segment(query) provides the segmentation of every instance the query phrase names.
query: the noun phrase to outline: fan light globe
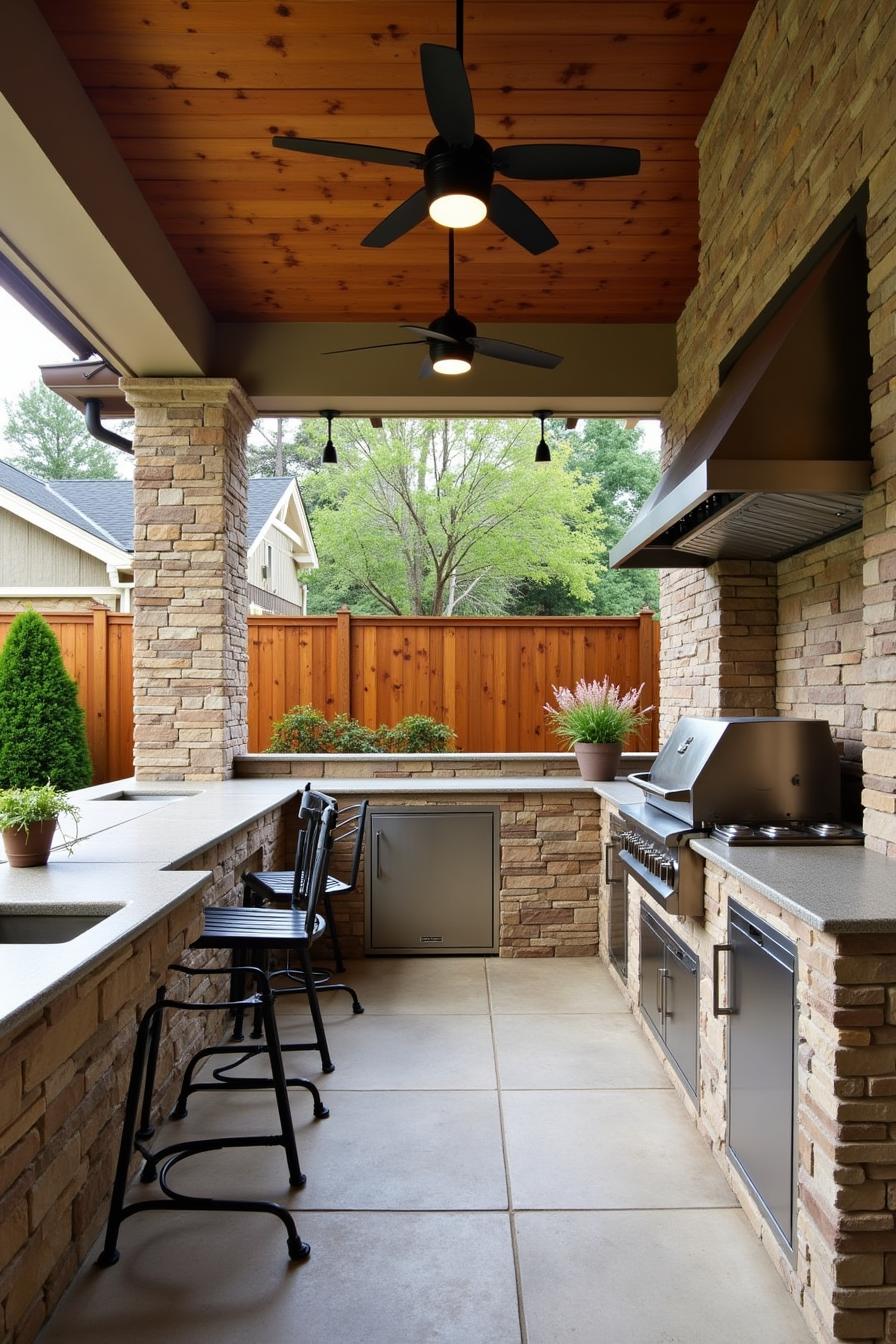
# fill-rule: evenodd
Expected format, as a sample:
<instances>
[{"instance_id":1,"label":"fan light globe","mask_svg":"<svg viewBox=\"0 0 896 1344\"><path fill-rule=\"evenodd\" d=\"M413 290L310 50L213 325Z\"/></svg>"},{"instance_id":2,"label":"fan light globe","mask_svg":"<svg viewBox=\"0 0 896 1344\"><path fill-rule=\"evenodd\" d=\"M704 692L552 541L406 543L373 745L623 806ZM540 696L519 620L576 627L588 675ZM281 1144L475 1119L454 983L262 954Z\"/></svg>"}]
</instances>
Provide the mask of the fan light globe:
<instances>
[{"instance_id":1,"label":"fan light globe","mask_svg":"<svg viewBox=\"0 0 896 1344\"><path fill-rule=\"evenodd\" d=\"M449 193L435 198L429 205L429 214L434 221L443 227L457 229L469 228L479 224L485 219L487 212L487 204L477 196L461 193Z\"/></svg>"},{"instance_id":2,"label":"fan light globe","mask_svg":"<svg viewBox=\"0 0 896 1344\"><path fill-rule=\"evenodd\" d=\"M460 375L469 372L472 366L472 360L454 354L434 358L432 366L435 373L453 375Z\"/></svg>"}]
</instances>

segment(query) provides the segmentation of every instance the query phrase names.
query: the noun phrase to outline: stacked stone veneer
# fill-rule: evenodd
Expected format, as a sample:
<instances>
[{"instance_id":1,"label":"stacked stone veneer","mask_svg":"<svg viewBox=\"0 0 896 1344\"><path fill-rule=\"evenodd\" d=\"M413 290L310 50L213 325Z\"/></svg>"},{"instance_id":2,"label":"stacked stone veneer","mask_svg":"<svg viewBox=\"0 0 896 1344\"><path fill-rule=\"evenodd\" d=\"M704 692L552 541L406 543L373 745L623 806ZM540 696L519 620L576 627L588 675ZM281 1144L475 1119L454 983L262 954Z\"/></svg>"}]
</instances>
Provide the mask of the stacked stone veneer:
<instances>
[{"instance_id":1,"label":"stacked stone veneer","mask_svg":"<svg viewBox=\"0 0 896 1344\"><path fill-rule=\"evenodd\" d=\"M896 934L831 935L813 929L711 863L707 864L705 920L665 918L700 958L698 1106L664 1059L668 1075L711 1148L767 1250L819 1341L858 1340L887 1344L896 1339ZM735 900L778 928L796 944L798 963L797 1155L798 1189L794 1263L789 1259L760 1215L750 1192L727 1156L727 1052L725 1019L712 1016L712 946L727 941L729 901ZM629 879L628 967L624 983L611 968L651 1042L657 1043L639 1008L640 886ZM607 901L599 901L600 954L607 963ZM611 808L603 806L603 837L608 840Z\"/></svg>"},{"instance_id":2,"label":"stacked stone veneer","mask_svg":"<svg viewBox=\"0 0 896 1344\"><path fill-rule=\"evenodd\" d=\"M75 987L64 991L37 1017L0 1041L0 1337L11 1344L30 1344L103 1229L119 1143L123 1101L127 1086L138 1018L150 1004L163 977L175 996L202 1001L223 997L227 978L189 978L165 973L169 963L181 959L200 929L202 904L226 904L238 900L238 878L244 865L277 866L282 862L282 823L279 808L191 861L189 867L213 873L209 883L128 944L116 950ZM183 1065L196 1049L220 1039L228 1027L222 1013L169 1014L160 1055L157 1113L160 1117L173 1103ZM222 964L215 958L193 953L187 958L196 965Z\"/></svg>"},{"instance_id":3,"label":"stacked stone veneer","mask_svg":"<svg viewBox=\"0 0 896 1344\"><path fill-rule=\"evenodd\" d=\"M246 437L254 411L236 382L228 379L123 379L122 388L135 413L134 648L134 773L141 779L218 779L230 774L233 757L247 747L248 613L246 543L247 506Z\"/></svg>"},{"instance_id":4,"label":"stacked stone veneer","mask_svg":"<svg viewBox=\"0 0 896 1344\"><path fill-rule=\"evenodd\" d=\"M869 329L873 370L870 385L874 487L865 511L862 665L866 826L871 846L896 855L896 264L896 117L893 113L892 69L896 58L896 11L888 0L760 0L699 136L701 257L699 279L677 326L679 388L663 412L667 461L672 459L718 389L718 363L747 329L850 198L867 180L869 191L867 232ZM789 708L793 681L758 705L752 677L767 677L755 640L723 648L726 627L743 625L749 607L733 612L724 590L728 565L697 574L663 573L661 672L665 731L684 708L704 713ZM818 684L804 660L808 696L798 707L832 705L847 744L854 743L855 691L835 700L829 683ZM823 548L821 556L832 572L813 579L819 589L841 584L842 552ZM784 603L790 603L793 570L783 565ZM858 685L843 662L839 685L848 688ZM843 630L842 611L830 610L830 628ZM690 660L695 647L708 657L703 667ZM814 616L811 639L825 642ZM764 603L756 637L765 630ZM740 574L754 577L752 566L743 566ZM788 614L779 624L795 624Z\"/></svg>"},{"instance_id":5,"label":"stacked stone veneer","mask_svg":"<svg viewBox=\"0 0 896 1344\"><path fill-rule=\"evenodd\" d=\"M780 563L778 575L777 706L780 714L827 718L847 760L861 760L864 681L862 658L865 637L863 606L863 534L854 533Z\"/></svg>"}]
</instances>

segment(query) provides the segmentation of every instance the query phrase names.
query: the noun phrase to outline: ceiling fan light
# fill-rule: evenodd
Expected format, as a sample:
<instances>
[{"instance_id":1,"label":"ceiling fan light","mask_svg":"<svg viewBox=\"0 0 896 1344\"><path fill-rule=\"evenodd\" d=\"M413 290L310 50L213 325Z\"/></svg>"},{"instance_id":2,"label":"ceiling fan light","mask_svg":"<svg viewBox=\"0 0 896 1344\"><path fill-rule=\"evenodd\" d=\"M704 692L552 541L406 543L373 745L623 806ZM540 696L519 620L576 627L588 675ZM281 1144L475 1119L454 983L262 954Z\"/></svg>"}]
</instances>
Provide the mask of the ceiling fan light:
<instances>
[{"instance_id":1,"label":"ceiling fan light","mask_svg":"<svg viewBox=\"0 0 896 1344\"><path fill-rule=\"evenodd\" d=\"M472 362L470 358L457 354L449 354L435 357L432 362L433 369L435 373L457 376L467 373L471 370Z\"/></svg>"},{"instance_id":2,"label":"ceiling fan light","mask_svg":"<svg viewBox=\"0 0 896 1344\"><path fill-rule=\"evenodd\" d=\"M429 214L434 221L443 227L457 229L473 227L482 222L487 214L487 203L478 196L466 193L452 192L434 198L429 205Z\"/></svg>"}]
</instances>

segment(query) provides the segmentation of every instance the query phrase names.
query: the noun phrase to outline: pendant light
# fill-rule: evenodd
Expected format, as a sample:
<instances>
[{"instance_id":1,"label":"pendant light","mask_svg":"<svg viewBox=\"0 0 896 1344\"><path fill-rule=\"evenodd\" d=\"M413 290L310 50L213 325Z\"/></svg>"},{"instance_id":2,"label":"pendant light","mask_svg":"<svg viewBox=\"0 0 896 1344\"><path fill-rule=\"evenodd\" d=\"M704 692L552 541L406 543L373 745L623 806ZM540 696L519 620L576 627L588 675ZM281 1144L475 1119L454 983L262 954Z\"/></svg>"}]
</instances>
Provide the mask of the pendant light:
<instances>
[{"instance_id":1,"label":"pendant light","mask_svg":"<svg viewBox=\"0 0 896 1344\"><path fill-rule=\"evenodd\" d=\"M333 465L337 464L337 454L332 438L332 423L334 418L338 418L340 412L333 410L322 410L321 415L327 420L328 428L327 440L324 447L321 460L322 464Z\"/></svg>"},{"instance_id":2,"label":"pendant light","mask_svg":"<svg viewBox=\"0 0 896 1344\"><path fill-rule=\"evenodd\" d=\"M536 463L547 463L551 461L551 454L549 446L545 438L545 421L552 413L548 410L536 410L533 414L540 421L541 429L541 433L540 440L537 446L534 459Z\"/></svg>"}]
</instances>

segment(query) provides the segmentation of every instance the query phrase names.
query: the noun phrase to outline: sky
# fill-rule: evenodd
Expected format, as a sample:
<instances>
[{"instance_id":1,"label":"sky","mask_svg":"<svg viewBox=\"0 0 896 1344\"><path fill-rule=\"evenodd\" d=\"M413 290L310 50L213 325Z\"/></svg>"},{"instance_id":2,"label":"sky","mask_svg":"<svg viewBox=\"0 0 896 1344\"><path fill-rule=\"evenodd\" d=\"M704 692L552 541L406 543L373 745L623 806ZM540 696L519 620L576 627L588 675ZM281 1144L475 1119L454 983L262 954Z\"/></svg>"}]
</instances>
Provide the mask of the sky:
<instances>
[{"instance_id":1,"label":"sky","mask_svg":"<svg viewBox=\"0 0 896 1344\"><path fill-rule=\"evenodd\" d=\"M0 456L12 456L15 450L3 440L3 428L5 424L5 402L12 402L39 378L38 366L42 364L66 362L73 357L71 351L24 309L4 290L0 287ZM658 421L641 421L645 445L659 451L660 433ZM132 475L124 461L121 475Z\"/></svg>"}]
</instances>

